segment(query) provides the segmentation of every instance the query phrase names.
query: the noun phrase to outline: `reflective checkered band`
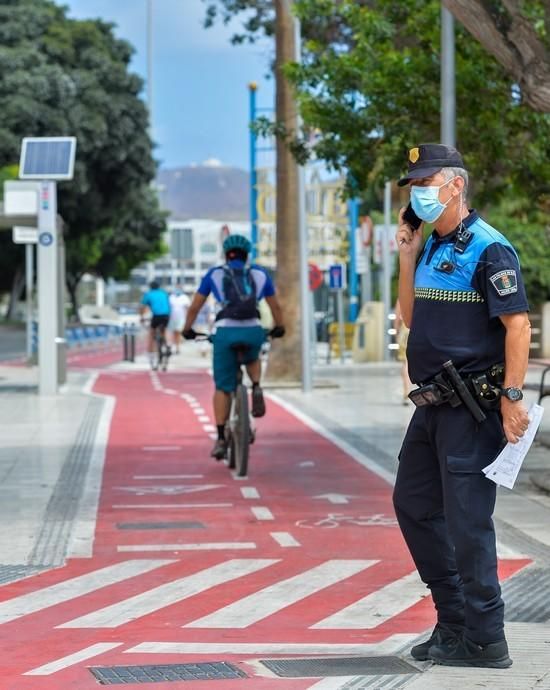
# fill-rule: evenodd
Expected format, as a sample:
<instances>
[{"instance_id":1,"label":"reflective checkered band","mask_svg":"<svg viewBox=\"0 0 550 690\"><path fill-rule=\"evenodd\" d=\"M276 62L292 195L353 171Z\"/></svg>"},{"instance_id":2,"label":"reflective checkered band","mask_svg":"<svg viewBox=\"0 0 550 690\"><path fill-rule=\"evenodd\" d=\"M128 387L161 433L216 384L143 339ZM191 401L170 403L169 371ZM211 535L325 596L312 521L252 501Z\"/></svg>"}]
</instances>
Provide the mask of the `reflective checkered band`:
<instances>
[{"instance_id":1,"label":"reflective checkered band","mask_svg":"<svg viewBox=\"0 0 550 690\"><path fill-rule=\"evenodd\" d=\"M415 298L420 299L447 302L474 303L483 303L484 301L483 297L476 291L457 291L434 288L415 288Z\"/></svg>"}]
</instances>

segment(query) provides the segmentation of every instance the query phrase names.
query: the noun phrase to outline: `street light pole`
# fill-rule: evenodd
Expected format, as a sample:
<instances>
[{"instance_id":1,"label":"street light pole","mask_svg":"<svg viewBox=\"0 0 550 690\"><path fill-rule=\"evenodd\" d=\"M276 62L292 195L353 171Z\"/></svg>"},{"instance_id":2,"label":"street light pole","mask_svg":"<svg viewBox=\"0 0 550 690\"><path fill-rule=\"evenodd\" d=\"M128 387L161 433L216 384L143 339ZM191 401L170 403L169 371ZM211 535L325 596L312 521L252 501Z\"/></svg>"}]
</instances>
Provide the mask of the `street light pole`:
<instances>
[{"instance_id":1,"label":"street light pole","mask_svg":"<svg viewBox=\"0 0 550 690\"><path fill-rule=\"evenodd\" d=\"M450 11L442 5L441 10L441 72L440 76L441 92L441 143L452 146L456 146L456 105L455 82L455 41L454 18Z\"/></svg>"},{"instance_id":2,"label":"street light pole","mask_svg":"<svg viewBox=\"0 0 550 690\"><path fill-rule=\"evenodd\" d=\"M305 169L303 165L298 165L297 179L298 214L299 252L300 276L301 329L302 390L305 394L311 392L312 386L311 345L309 278L308 246L305 189ZM299 18L294 16L295 48L295 61L301 64L301 28ZM297 131L301 131L301 119L299 113L296 114Z\"/></svg>"}]
</instances>

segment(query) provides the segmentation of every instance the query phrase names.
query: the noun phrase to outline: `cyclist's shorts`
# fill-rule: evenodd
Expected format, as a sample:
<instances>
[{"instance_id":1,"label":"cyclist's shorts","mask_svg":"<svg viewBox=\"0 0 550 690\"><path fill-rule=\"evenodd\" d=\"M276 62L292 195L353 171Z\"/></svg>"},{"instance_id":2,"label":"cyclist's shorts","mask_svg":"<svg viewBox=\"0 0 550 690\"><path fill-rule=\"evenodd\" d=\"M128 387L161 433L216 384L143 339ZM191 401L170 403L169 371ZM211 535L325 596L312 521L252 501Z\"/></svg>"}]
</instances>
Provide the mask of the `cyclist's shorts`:
<instances>
[{"instance_id":1,"label":"cyclist's shorts","mask_svg":"<svg viewBox=\"0 0 550 690\"><path fill-rule=\"evenodd\" d=\"M154 315L151 320L150 325L151 329L155 329L159 327L166 328L168 324L169 320L169 315Z\"/></svg>"},{"instance_id":2,"label":"cyclist's shorts","mask_svg":"<svg viewBox=\"0 0 550 690\"><path fill-rule=\"evenodd\" d=\"M238 356L236 351L232 349L232 345L239 343L247 343L250 347L243 357L245 363L253 362L259 358L260 349L265 339L265 330L260 326L252 326L250 327L219 327L213 337L213 370L216 389L229 393L235 391L237 383Z\"/></svg>"}]
</instances>

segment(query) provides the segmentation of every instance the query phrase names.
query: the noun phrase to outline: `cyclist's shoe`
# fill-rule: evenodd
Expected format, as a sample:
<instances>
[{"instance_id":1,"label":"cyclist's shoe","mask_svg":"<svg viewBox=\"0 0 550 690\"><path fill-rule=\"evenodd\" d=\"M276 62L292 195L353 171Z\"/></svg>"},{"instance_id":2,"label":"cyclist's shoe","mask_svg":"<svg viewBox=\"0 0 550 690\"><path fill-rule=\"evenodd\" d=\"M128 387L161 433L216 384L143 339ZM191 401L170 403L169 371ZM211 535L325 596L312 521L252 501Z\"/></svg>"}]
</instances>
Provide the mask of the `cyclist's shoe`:
<instances>
[{"instance_id":1,"label":"cyclist's shoe","mask_svg":"<svg viewBox=\"0 0 550 690\"><path fill-rule=\"evenodd\" d=\"M217 461L224 459L227 455L227 442L223 439L217 439L215 444L211 452L211 457L214 457Z\"/></svg>"},{"instance_id":2,"label":"cyclist's shoe","mask_svg":"<svg viewBox=\"0 0 550 690\"><path fill-rule=\"evenodd\" d=\"M252 392L252 416L257 418L265 415L266 410L264 398L262 389L258 386L254 386Z\"/></svg>"},{"instance_id":3,"label":"cyclist's shoe","mask_svg":"<svg viewBox=\"0 0 550 690\"><path fill-rule=\"evenodd\" d=\"M513 662L509 656L507 642L502 640L480 646L463 635L450 642L432 646L429 651L429 659L438 664L450 666L491 668L505 669L511 666Z\"/></svg>"},{"instance_id":4,"label":"cyclist's shoe","mask_svg":"<svg viewBox=\"0 0 550 690\"><path fill-rule=\"evenodd\" d=\"M460 625L456 624L437 623L429 639L412 647L410 652L412 657L419 661L424 661L429 659L429 653L432 647L441 645L450 644L458 640L464 631L464 627Z\"/></svg>"}]
</instances>

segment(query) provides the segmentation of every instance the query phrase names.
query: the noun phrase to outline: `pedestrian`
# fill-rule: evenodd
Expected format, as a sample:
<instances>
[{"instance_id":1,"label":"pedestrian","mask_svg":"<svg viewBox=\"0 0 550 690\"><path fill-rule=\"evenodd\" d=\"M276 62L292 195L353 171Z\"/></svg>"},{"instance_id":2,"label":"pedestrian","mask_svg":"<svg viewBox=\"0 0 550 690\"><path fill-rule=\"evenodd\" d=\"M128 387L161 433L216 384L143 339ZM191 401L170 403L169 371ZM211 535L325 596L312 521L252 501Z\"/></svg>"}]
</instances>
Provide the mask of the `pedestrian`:
<instances>
[{"instance_id":1,"label":"pedestrian","mask_svg":"<svg viewBox=\"0 0 550 690\"><path fill-rule=\"evenodd\" d=\"M454 147L438 144L424 144L409 150L407 174L398 185L409 185L412 209L423 222L416 232L403 218L402 208L396 237L399 253L399 298L403 320L410 328L407 349L409 376L418 387L410 393L416 407L401 448L393 500L399 524L421 578L431 591L438 621L430 638L410 650L413 658L453 666L505 668L511 665L504 629L504 609L498 577L493 515L497 487L481 471L494 460L506 441L515 444L527 429L528 419L521 390L527 368L530 339L527 299L516 252L508 240L465 203L469 179L460 154ZM423 245L424 222L434 224L434 230Z\"/></svg>"},{"instance_id":2,"label":"pedestrian","mask_svg":"<svg viewBox=\"0 0 550 690\"><path fill-rule=\"evenodd\" d=\"M175 347L176 354L180 354L181 334L187 313L188 308L190 304L190 298L184 293L180 282L178 280L173 292L170 296L170 318L168 328L172 335L172 341Z\"/></svg>"}]
</instances>

